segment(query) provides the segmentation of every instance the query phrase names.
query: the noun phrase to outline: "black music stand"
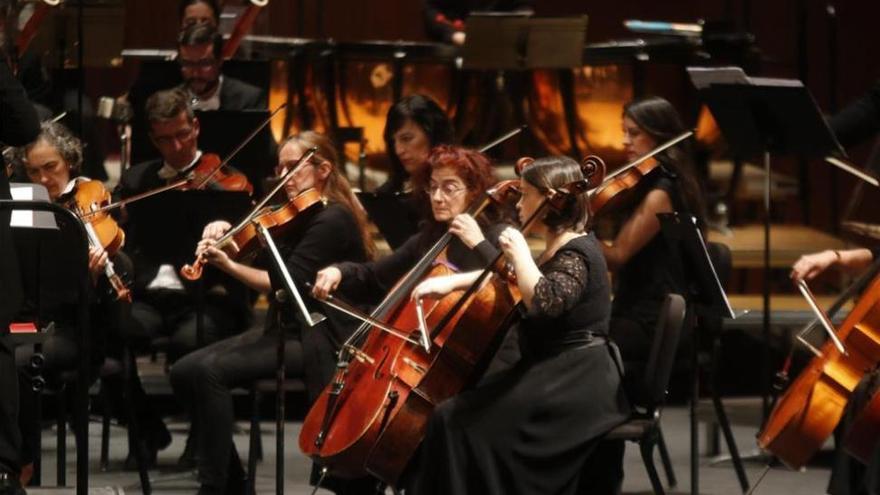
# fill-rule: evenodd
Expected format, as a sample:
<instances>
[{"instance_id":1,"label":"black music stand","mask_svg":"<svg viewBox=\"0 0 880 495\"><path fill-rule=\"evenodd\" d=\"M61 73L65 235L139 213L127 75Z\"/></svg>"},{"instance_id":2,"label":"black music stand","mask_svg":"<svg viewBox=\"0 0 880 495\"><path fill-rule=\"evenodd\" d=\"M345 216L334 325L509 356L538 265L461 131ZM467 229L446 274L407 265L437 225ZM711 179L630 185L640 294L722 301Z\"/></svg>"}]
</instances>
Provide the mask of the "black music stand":
<instances>
[{"instance_id":1,"label":"black music stand","mask_svg":"<svg viewBox=\"0 0 880 495\"><path fill-rule=\"evenodd\" d=\"M71 211L51 202L36 200L4 200L0 201L0 209L8 209L12 211L26 210L38 212L48 212L54 216L57 226L45 225L27 229L19 228L15 239L26 300L35 300L38 318L45 305L52 306L65 303L75 304L77 308L77 325L81 330L90 328L89 301L92 290L88 273L88 238L82 223ZM88 495L88 429L90 344L89 331L80 331L75 403L75 423L77 477L76 495ZM64 273L47 270L44 266L53 262L58 253L52 249L40 249L43 243L53 243L64 241L66 259L73 261L63 266ZM44 286L44 278L50 282Z\"/></svg>"},{"instance_id":2,"label":"black music stand","mask_svg":"<svg viewBox=\"0 0 880 495\"><path fill-rule=\"evenodd\" d=\"M735 317L710 256L705 242L694 218L690 216L675 212L658 214L662 234L673 253L677 253L676 259L681 259L680 271L687 288L685 295L688 307L686 321L691 331L692 339L691 357L693 370L690 416L691 494L699 494L699 466L697 406L699 399L699 380L698 365L699 337L697 325L698 315L710 317ZM720 402L715 405L732 455L737 461L739 457L723 408L718 408ZM736 470L743 492L748 491L748 482L740 461L735 463Z\"/></svg>"},{"instance_id":3,"label":"black music stand","mask_svg":"<svg viewBox=\"0 0 880 495\"><path fill-rule=\"evenodd\" d=\"M204 152L217 154L222 160L228 156L248 135L268 118L269 110L245 110L239 111L223 110L195 112L200 123L199 146ZM273 175L278 161L277 146L269 126L265 126L257 134L240 152L233 157L229 164L246 175L253 186L255 197L262 197L264 179Z\"/></svg>"},{"instance_id":4,"label":"black music stand","mask_svg":"<svg viewBox=\"0 0 880 495\"><path fill-rule=\"evenodd\" d=\"M418 231L418 212L414 211L415 207L410 193L398 192L389 193L369 192L358 192L357 197L366 210L370 218L393 250L397 248Z\"/></svg>"},{"instance_id":5,"label":"black music stand","mask_svg":"<svg viewBox=\"0 0 880 495\"><path fill-rule=\"evenodd\" d=\"M700 92L737 159L745 159L759 155L763 156L765 174L764 189L764 257L763 318L762 395L763 417L768 418L770 402L770 273L770 205L771 155L786 155L806 158L823 157L836 154L843 157L843 150L826 123L809 91L798 80L758 79L749 79L750 84L711 84Z\"/></svg>"}]
</instances>

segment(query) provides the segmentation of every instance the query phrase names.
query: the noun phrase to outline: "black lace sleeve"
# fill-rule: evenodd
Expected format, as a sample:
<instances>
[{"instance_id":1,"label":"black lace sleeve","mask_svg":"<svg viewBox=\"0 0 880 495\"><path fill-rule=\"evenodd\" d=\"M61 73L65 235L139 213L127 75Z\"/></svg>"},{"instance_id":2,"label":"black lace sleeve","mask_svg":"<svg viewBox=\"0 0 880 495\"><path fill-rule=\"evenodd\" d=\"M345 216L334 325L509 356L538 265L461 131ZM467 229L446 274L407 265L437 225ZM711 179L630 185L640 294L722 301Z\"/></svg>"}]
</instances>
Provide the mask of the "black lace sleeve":
<instances>
[{"instance_id":1,"label":"black lace sleeve","mask_svg":"<svg viewBox=\"0 0 880 495\"><path fill-rule=\"evenodd\" d=\"M541 316L555 318L572 308L580 299L588 279L588 267L585 259L577 253L568 250L558 252L552 259L541 267L543 275L536 284L531 307L528 313L529 317Z\"/></svg>"}]
</instances>

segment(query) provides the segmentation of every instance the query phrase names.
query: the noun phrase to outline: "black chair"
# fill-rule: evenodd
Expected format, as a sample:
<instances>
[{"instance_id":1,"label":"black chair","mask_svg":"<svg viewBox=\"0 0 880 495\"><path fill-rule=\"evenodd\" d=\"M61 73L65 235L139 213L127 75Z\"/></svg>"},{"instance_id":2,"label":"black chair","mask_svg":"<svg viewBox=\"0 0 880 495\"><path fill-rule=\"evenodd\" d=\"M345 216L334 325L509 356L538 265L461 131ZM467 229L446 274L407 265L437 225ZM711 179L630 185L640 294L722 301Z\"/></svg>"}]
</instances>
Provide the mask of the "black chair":
<instances>
[{"instance_id":1,"label":"black chair","mask_svg":"<svg viewBox=\"0 0 880 495\"><path fill-rule=\"evenodd\" d=\"M670 486L675 486L676 482L660 427L660 413L665 400L668 384L673 367L676 351L685 320L686 302L682 296L669 293L662 307L643 379L645 398L644 410L636 410L626 422L614 429L606 435L605 440L627 440L637 443L655 494L665 494L656 469L653 456L655 446L659 448Z\"/></svg>"}]
</instances>

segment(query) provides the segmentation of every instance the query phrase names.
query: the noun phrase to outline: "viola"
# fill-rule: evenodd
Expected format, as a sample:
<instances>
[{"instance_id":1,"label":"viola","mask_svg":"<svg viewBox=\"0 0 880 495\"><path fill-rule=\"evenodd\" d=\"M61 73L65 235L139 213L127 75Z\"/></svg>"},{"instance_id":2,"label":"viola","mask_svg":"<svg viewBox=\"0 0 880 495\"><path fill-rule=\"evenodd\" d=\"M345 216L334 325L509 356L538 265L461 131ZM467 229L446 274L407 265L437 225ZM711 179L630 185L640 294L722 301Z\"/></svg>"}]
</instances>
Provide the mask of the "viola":
<instances>
[{"instance_id":1,"label":"viola","mask_svg":"<svg viewBox=\"0 0 880 495\"><path fill-rule=\"evenodd\" d=\"M687 131L652 150L645 155L622 167L604 179L601 184L591 193L590 202L591 210L595 216L604 210L610 210L619 205L638 184L645 177L661 165L654 156L683 140L693 135L693 131Z\"/></svg>"},{"instance_id":2,"label":"viola","mask_svg":"<svg viewBox=\"0 0 880 495\"><path fill-rule=\"evenodd\" d=\"M91 246L96 247L100 246L106 251L109 257L114 256L124 244L125 234L112 217L101 209L111 202L111 195L100 181L94 180L90 180L77 183L69 198L64 200L64 204L75 213L82 220ZM131 301L130 291L126 284L116 272L113 263L108 259L104 269L105 274L119 300Z\"/></svg>"},{"instance_id":3,"label":"viola","mask_svg":"<svg viewBox=\"0 0 880 495\"><path fill-rule=\"evenodd\" d=\"M214 246L222 250L232 259L246 260L251 258L258 251L261 246L257 229L257 225L263 226L273 235L283 235L288 229L294 225L294 220L300 217L302 213L325 203L321 195L316 189L308 189L285 204L275 208L266 208L261 210L247 222L240 224L237 228L232 229L217 240ZM193 281L201 277L205 260L203 256L199 256L192 264L184 265L180 270L180 274L188 280Z\"/></svg>"},{"instance_id":4,"label":"viola","mask_svg":"<svg viewBox=\"0 0 880 495\"><path fill-rule=\"evenodd\" d=\"M306 416L299 438L300 449L337 476L356 477L372 474L389 485L394 486L424 436L428 420L435 406L477 380L516 313L515 309L520 300L519 290L502 277L494 276L495 259L468 290L455 292L424 307L409 297L416 284L427 277L448 274L451 270L446 263L438 262L452 236L448 233L439 240L385 299L369 318L401 332L388 332L367 322L342 349L337 373ZM592 184L588 181L580 181L552 193L524 227L541 216L547 206L561 207L571 194L585 193ZM491 203L507 202L518 181L506 181L488 192L469 212L474 216ZM604 165L598 159L589 161L597 175L604 175ZM424 346L422 328L429 344Z\"/></svg>"},{"instance_id":5,"label":"viola","mask_svg":"<svg viewBox=\"0 0 880 495\"><path fill-rule=\"evenodd\" d=\"M187 183L181 189L208 189L226 191L246 191L249 195L253 194L253 187L246 176L228 165L224 166L218 155L207 153L202 155L199 161L186 178Z\"/></svg>"}]
</instances>

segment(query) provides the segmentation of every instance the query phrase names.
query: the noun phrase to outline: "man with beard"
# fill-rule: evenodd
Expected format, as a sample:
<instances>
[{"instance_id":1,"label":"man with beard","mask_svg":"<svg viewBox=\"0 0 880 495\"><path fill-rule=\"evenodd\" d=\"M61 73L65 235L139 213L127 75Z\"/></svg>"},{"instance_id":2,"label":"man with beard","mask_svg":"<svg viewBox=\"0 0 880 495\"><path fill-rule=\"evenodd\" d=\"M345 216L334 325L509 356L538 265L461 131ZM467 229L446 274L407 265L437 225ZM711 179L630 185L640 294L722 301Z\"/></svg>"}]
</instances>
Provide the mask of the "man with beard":
<instances>
[{"instance_id":1,"label":"man with beard","mask_svg":"<svg viewBox=\"0 0 880 495\"><path fill-rule=\"evenodd\" d=\"M184 87L191 97L194 110L248 110L265 108L265 93L256 87L221 73L223 40L219 33L209 24L196 24L187 27L181 32L178 41L178 58Z\"/></svg>"}]
</instances>

